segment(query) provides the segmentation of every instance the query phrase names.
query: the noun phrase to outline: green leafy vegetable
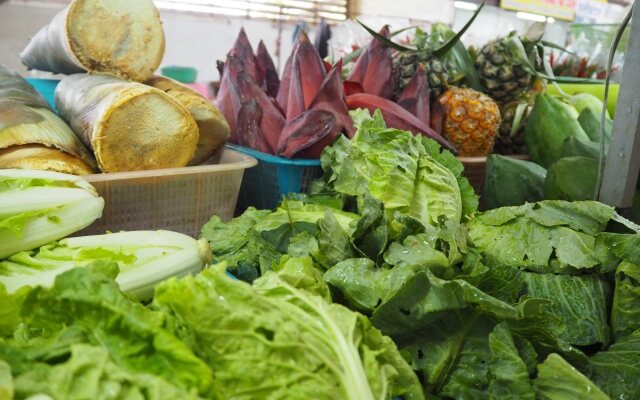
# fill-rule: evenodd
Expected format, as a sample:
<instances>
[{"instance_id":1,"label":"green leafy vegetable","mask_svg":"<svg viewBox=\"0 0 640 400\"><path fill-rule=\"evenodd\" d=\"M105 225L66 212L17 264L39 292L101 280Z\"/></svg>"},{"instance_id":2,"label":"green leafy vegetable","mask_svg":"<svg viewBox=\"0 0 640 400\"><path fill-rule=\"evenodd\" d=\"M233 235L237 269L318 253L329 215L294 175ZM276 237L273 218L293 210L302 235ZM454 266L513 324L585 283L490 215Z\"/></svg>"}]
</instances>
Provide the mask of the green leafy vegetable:
<instances>
[{"instance_id":1,"label":"green leafy vegetable","mask_svg":"<svg viewBox=\"0 0 640 400\"><path fill-rule=\"evenodd\" d=\"M366 318L337 305L332 305L317 297L295 288L272 272L257 280L254 288L240 281L234 281L224 274L224 264L202 272L199 276L168 281L157 289L155 301L158 307L171 313L189 329L203 358L211 365L216 365L212 375L220 385L224 398L249 399L264 397L274 397L330 399L389 399L397 395L409 399L422 397L418 382L389 339L382 336L371 325ZM250 365L251 374L245 372Z\"/></svg>"},{"instance_id":2,"label":"green leafy vegetable","mask_svg":"<svg viewBox=\"0 0 640 400\"><path fill-rule=\"evenodd\" d=\"M51 384L65 375L70 380L75 373L73 365L52 370L37 365L71 357L73 363L73 345L83 343L103 349L100 354L108 353L110 359L119 369L126 370L129 375L154 376L158 385L163 387L176 386L176 394L179 390L192 391L208 396L214 389L211 370L203 361L196 357L186 345L162 327L163 316L124 296L113 279L118 272L116 263L99 262L84 268L76 268L57 277L54 286L49 289L38 287L29 292L22 305L20 314L22 319L23 333L5 341L0 340L0 357L9 360L16 378L16 390L28 390L38 379L43 379L36 388L48 387L54 391L67 389ZM80 386L77 390L99 391L100 368L85 372L93 375L96 381L88 381L84 387ZM66 398L64 392L51 394ZM80 383L76 379L69 383Z\"/></svg>"},{"instance_id":3,"label":"green leafy vegetable","mask_svg":"<svg viewBox=\"0 0 640 400\"><path fill-rule=\"evenodd\" d=\"M490 398L501 399L535 399L535 393L529 378L529 372L527 364L521 357L517 348L513 337L508 327L504 322L495 327L493 331L489 336L489 347L491 351L491 360L489 366L489 370L490 382L488 390Z\"/></svg>"},{"instance_id":4,"label":"green leafy vegetable","mask_svg":"<svg viewBox=\"0 0 640 400\"><path fill-rule=\"evenodd\" d=\"M209 254L207 242L199 242L185 235L167 231L133 231L91 236L68 238L56 243L44 246L35 251L18 253L0 262L0 281L9 292L14 292L24 286L52 286L57 275L76 267L82 267L97 261L114 261L118 263L120 272L116 280L122 290L140 299L147 299L151 297L155 284L167 278L175 275L179 276L200 271L206 264Z\"/></svg>"},{"instance_id":5,"label":"green leafy vegetable","mask_svg":"<svg viewBox=\"0 0 640 400\"><path fill-rule=\"evenodd\" d=\"M611 326L614 336L619 337L630 334L637 330L640 330L640 266L627 262L622 262L616 270L613 303L611 310Z\"/></svg>"},{"instance_id":6,"label":"green leafy vegetable","mask_svg":"<svg viewBox=\"0 0 640 400\"><path fill-rule=\"evenodd\" d=\"M617 399L621 400L638 398L640 395L640 366L638 362L640 351L640 331L635 332L622 338L607 349L598 353L591 357L587 368L591 380L596 384L613 399Z\"/></svg>"},{"instance_id":7,"label":"green leafy vegetable","mask_svg":"<svg viewBox=\"0 0 640 400\"><path fill-rule=\"evenodd\" d=\"M333 191L350 196L364 196L369 195L383 203L387 215L392 215L396 211L412 217L426 226L437 226L441 215L456 222L473 213L477 206L477 199L466 179L460 177L462 166L448 151L441 152L438 143L425 138L414 137L411 133L387 128L379 111L372 118L365 109L351 112L357 132L352 141L340 141L324 154L322 163L325 171L326 190Z\"/></svg>"},{"instance_id":8,"label":"green leafy vegetable","mask_svg":"<svg viewBox=\"0 0 640 400\"><path fill-rule=\"evenodd\" d=\"M116 365L109 357L109 353L104 348L83 344L73 344L71 348L71 356L68 361L57 365L35 364L32 369L18 376L15 381L15 390L18 398L28 398L32 396L45 394L55 399L77 400L102 398L107 394L114 399L129 399L172 400L177 399L196 400L201 398L195 392L186 390L176 386L152 374L141 372L132 372Z\"/></svg>"},{"instance_id":9,"label":"green leafy vegetable","mask_svg":"<svg viewBox=\"0 0 640 400\"><path fill-rule=\"evenodd\" d=\"M567 268L574 270L593 269L600 263L595 254L596 234L603 231L614 213L614 209L600 203L587 201L570 203L561 201L544 201L517 207L506 207L486 212L469 223L469 234L473 244L477 246L493 264L509 266L540 272L561 272Z\"/></svg>"},{"instance_id":10,"label":"green leafy vegetable","mask_svg":"<svg viewBox=\"0 0 640 400\"><path fill-rule=\"evenodd\" d=\"M46 171L16 170L0 170L0 260L22 251L28 251L64 237L84 228L100 217L105 203L98 195L94 188L79 177Z\"/></svg>"},{"instance_id":11,"label":"green leafy vegetable","mask_svg":"<svg viewBox=\"0 0 640 400\"><path fill-rule=\"evenodd\" d=\"M596 400L607 400L610 398L592 382L557 354L551 354L543 363L538 366L538 377L534 380L534 385L538 398L545 400L571 400L575 399Z\"/></svg>"}]
</instances>

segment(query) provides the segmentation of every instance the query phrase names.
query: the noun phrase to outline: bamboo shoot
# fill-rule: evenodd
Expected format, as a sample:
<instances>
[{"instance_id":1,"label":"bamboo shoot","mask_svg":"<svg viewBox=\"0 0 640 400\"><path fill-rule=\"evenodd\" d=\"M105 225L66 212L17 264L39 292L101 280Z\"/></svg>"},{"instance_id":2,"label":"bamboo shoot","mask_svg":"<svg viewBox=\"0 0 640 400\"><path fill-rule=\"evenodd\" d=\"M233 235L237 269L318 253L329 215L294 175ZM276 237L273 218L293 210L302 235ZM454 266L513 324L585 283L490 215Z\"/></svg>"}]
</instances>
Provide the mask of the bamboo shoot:
<instances>
[{"instance_id":1,"label":"bamboo shoot","mask_svg":"<svg viewBox=\"0 0 640 400\"><path fill-rule=\"evenodd\" d=\"M58 172L62 172L74 175L86 175L94 173L88 165L78 158L58 150L41 145L22 145L20 146L14 146L0 150L0 169L32 169Z\"/></svg>"},{"instance_id":2,"label":"bamboo shoot","mask_svg":"<svg viewBox=\"0 0 640 400\"><path fill-rule=\"evenodd\" d=\"M189 112L173 98L162 91L149 86L104 75L74 74L63 79L57 87L55 95L56 105L61 115L89 148L93 150L100 168L105 172L113 172L183 167L193 158L199 138L198 127Z\"/></svg>"},{"instance_id":3,"label":"bamboo shoot","mask_svg":"<svg viewBox=\"0 0 640 400\"><path fill-rule=\"evenodd\" d=\"M70 74L86 71L104 73L138 81L142 81L150 77L160 64L165 50L164 34L158 10L151 0L74 0L35 35L21 54L22 61L28 68L57 73Z\"/></svg>"},{"instance_id":4,"label":"bamboo shoot","mask_svg":"<svg viewBox=\"0 0 640 400\"><path fill-rule=\"evenodd\" d=\"M40 169L64 173L77 174L90 174L95 166L95 161L79 139L64 121L56 115L43 98L21 76L0 65L0 164L7 168L11 165L17 168ZM18 163L17 155L30 155ZM47 156L54 156L50 163L45 160ZM25 146L31 150L25 153Z\"/></svg>"},{"instance_id":5,"label":"bamboo shoot","mask_svg":"<svg viewBox=\"0 0 640 400\"><path fill-rule=\"evenodd\" d=\"M175 99L189 111L199 128L199 140L195 154L189 165L197 165L201 164L211 157L216 151L223 146L229 136L230 128L222 113L215 106L199 93L193 89L172 79L160 76L155 76L144 83L163 91Z\"/></svg>"}]
</instances>

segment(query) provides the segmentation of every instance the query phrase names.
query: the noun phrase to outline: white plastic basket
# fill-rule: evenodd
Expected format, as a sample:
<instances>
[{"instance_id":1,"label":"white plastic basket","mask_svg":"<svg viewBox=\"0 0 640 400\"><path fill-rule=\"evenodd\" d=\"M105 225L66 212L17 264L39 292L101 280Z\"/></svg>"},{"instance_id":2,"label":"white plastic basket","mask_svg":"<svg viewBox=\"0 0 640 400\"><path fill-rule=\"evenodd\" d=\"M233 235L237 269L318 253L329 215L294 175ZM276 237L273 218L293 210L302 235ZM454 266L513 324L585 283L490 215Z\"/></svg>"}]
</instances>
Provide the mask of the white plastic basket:
<instances>
[{"instance_id":1,"label":"white plastic basket","mask_svg":"<svg viewBox=\"0 0 640 400\"><path fill-rule=\"evenodd\" d=\"M106 201L102 217L77 235L101 234L107 231L115 232L123 230L154 230L161 229L179 232L195 237L199 235L202 226L214 215L218 215L222 220L227 221L233 217L240 187L245 169L255 166L257 161L249 156L226 148L222 153L218 164L179 168L126 172L89 175L82 177L92 184Z\"/></svg>"}]
</instances>

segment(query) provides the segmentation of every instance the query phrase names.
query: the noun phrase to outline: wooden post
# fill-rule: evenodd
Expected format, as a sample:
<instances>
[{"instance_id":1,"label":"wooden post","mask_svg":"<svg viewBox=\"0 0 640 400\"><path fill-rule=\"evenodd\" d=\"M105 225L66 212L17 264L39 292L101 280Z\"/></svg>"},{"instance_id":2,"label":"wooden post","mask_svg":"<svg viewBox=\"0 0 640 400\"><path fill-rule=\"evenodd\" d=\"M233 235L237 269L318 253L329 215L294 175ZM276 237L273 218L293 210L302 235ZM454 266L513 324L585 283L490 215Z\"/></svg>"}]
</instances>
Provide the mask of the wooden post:
<instances>
[{"instance_id":1,"label":"wooden post","mask_svg":"<svg viewBox=\"0 0 640 400\"><path fill-rule=\"evenodd\" d=\"M602 185L597 199L602 202L620 209L631 208L633 201L640 168L640 4L636 4L633 8L628 47L625 56L624 66L614 121L613 135L605 165Z\"/></svg>"}]
</instances>

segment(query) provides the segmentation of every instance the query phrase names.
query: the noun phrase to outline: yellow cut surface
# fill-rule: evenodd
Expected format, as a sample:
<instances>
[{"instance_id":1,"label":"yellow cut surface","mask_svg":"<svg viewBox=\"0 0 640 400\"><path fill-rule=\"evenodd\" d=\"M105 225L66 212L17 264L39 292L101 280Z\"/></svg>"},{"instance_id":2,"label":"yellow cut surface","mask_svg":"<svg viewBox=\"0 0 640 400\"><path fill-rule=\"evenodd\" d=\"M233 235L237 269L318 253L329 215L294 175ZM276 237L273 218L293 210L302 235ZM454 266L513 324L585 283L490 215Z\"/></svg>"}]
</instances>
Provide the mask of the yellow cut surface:
<instances>
[{"instance_id":1,"label":"yellow cut surface","mask_svg":"<svg viewBox=\"0 0 640 400\"><path fill-rule=\"evenodd\" d=\"M165 49L164 33L158 11L151 0L76 0L70 6L66 22L67 34L70 48L78 60L88 71L106 73L141 82L151 76L161 63Z\"/></svg>"},{"instance_id":2,"label":"yellow cut surface","mask_svg":"<svg viewBox=\"0 0 640 400\"><path fill-rule=\"evenodd\" d=\"M229 126L222 113L215 106L199 93L191 88L172 79L160 76L155 76L144 83L163 91L172 97L188 110L194 119L199 129L199 140L195 154L189 165L197 165L201 164L213 155L214 152L223 146L229 135L230 131Z\"/></svg>"},{"instance_id":3,"label":"yellow cut surface","mask_svg":"<svg viewBox=\"0 0 640 400\"><path fill-rule=\"evenodd\" d=\"M85 175L94 173L92 168L82 160L70 154L42 145L19 145L0 150L0 169L28 169L43 170L76 175Z\"/></svg>"},{"instance_id":4,"label":"yellow cut surface","mask_svg":"<svg viewBox=\"0 0 640 400\"><path fill-rule=\"evenodd\" d=\"M98 123L92 139L92 146L99 165L104 172L115 172L180 167L186 166L193 157L198 140L198 128L194 120L184 107L162 92L150 88L153 91L138 92L134 95L125 95L112 104Z\"/></svg>"}]
</instances>

